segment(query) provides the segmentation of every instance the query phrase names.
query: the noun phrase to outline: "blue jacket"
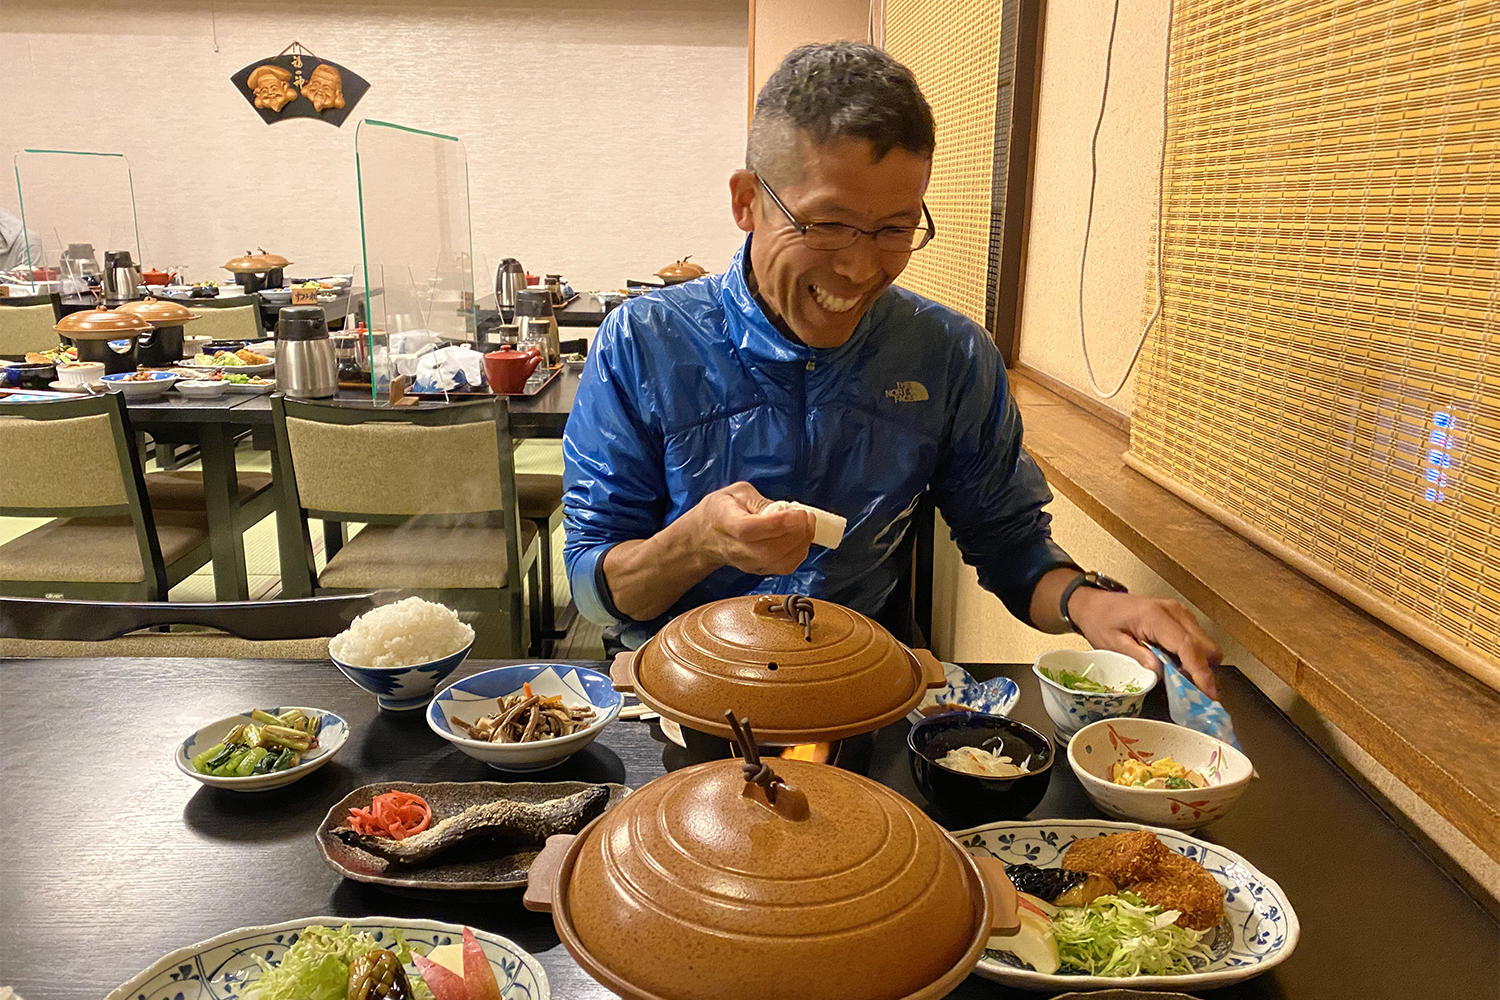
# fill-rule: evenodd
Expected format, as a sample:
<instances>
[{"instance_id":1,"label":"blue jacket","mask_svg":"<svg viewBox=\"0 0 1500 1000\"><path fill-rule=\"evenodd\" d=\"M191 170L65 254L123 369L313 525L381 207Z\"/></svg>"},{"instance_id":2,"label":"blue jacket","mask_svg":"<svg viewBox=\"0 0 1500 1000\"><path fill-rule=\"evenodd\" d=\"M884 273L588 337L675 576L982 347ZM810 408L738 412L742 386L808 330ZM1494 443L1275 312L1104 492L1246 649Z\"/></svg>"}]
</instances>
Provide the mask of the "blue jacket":
<instances>
[{"instance_id":1,"label":"blue jacket","mask_svg":"<svg viewBox=\"0 0 1500 1000\"><path fill-rule=\"evenodd\" d=\"M1024 622L1033 585L1047 569L1073 564L1050 537L1049 490L1039 469L1021 447L1022 425L997 351L985 330L961 314L894 286L877 300L846 343L834 349L813 349L784 337L763 314L743 276L748 240L726 273L681 284L629 302L609 315L596 335L564 435L566 566L576 606L591 621L625 623L624 641L636 647L676 613L717 599L749 593L802 593L877 615L909 566L897 556L921 494L929 488L966 561L977 568L979 581ZM602 572L603 555L617 542L654 535L712 491L744 479L770 499L797 500L847 517L846 537L836 551L816 546L790 577L757 577L726 566L705 578L654 623L633 623L616 611Z\"/></svg>"}]
</instances>

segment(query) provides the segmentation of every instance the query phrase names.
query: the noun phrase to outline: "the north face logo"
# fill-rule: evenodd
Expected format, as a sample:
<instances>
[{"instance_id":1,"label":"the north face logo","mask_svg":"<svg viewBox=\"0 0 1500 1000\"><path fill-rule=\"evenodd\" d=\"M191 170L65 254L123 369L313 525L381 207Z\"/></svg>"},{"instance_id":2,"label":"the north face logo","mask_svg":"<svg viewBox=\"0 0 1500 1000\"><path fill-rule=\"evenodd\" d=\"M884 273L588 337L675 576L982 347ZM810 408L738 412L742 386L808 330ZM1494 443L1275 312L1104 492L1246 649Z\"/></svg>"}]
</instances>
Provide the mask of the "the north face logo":
<instances>
[{"instance_id":1,"label":"the north face logo","mask_svg":"<svg viewBox=\"0 0 1500 1000\"><path fill-rule=\"evenodd\" d=\"M897 402L910 402L925 401L929 399L928 389L919 381L903 381L896 384L895 388L886 390L885 395Z\"/></svg>"}]
</instances>

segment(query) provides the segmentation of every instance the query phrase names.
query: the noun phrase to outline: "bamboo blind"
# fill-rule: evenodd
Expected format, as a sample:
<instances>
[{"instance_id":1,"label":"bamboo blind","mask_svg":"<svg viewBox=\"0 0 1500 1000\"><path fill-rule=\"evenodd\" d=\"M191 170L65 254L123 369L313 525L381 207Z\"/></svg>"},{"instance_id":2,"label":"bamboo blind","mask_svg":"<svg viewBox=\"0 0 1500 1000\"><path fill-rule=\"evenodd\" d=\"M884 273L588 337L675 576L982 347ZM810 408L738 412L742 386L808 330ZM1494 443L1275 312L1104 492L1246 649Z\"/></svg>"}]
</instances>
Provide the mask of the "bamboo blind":
<instances>
[{"instance_id":1,"label":"bamboo blind","mask_svg":"<svg viewBox=\"0 0 1500 1000\"><path fill-rule=\"evenodd\" d=\"M1500 688L1500 262L1500 0L1177 0L1172 29L1164 203L1164 313L1139 375L1128 462L1483 680Z\"/></svg>"},{"instance_id":2,"label":"bamboo blind","mask_svg":"<svg viewBox=\"0 0 1500 1000\"><path fill-rule=\"evenodd\" d=\"M958 311L984 325L989 294L992 223L992 190L1004 198L1004 177L995 183L996 145L997 71L1001 58L1003 0L949 0L940 4L922 0L887 0L885 16L885 48L913 72L934 113L938 133L932 176L926 197L939 237L913 256L898 283Z\"/></svg>"}]
</instances>

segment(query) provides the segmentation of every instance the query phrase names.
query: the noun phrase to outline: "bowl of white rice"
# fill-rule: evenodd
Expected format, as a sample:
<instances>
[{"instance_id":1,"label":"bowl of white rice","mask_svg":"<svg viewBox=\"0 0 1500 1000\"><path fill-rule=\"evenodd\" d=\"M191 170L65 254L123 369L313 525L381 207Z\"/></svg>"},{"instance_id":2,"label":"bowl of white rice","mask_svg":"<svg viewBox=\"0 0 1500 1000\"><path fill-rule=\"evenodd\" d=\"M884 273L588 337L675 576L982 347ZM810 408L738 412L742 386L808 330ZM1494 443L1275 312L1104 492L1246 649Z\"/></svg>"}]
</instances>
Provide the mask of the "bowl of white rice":
<instances>
[{"instance_id":1,"label":"bowl of white rice","mask_svg":"<svg viewBox=\"0 0 1500 1000\"><path fill-rule=\"evenodd\" d=\"M413 596L366 612L329 642L329 655L339 670L359 687L376 696L381 709L396 711L419 709L431 702L437 684L448 677L469 654L475 633L451 608Z\"/></svg>"}]
</instances>

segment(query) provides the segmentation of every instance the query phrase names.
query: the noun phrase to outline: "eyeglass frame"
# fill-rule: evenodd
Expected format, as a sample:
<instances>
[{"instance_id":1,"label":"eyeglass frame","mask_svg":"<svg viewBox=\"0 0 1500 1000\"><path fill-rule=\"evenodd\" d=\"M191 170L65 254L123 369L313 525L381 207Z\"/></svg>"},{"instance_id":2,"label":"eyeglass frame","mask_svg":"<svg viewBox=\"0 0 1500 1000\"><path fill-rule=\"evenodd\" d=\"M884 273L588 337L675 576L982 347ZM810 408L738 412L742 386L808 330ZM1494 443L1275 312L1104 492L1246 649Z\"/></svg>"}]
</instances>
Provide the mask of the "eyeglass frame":
<instances>
[{"instance_id":1,"label":"eyeglass frame","mask_svg":"<svg viewBox=\"0 0 1500 1000\"><path fill-rule=\"evenodd\" d=\"M823 222L801 223L788 209L774 190L758 172L752 171L757 181L801 236L806 246L808 231L820 226L826 227L831 226L853 231L856 235L844 247L828 248L808 247L823 252L837 252L854 245L860 235L868 236L875 240L877 249L884 253L913 253L927 246L936 236L935 224L923 198L921 204L925 225L916 227L888 226L872 231L841 223ZM882 231L910 229L914 232L925 231L926 237L921 243L904 250L888 250L878 244L878 236Z\"/></svg>"}]
</instances>

